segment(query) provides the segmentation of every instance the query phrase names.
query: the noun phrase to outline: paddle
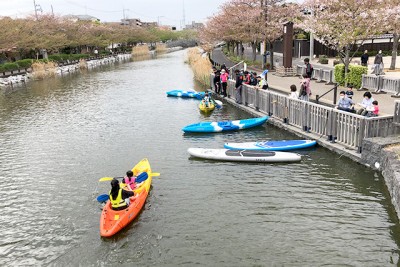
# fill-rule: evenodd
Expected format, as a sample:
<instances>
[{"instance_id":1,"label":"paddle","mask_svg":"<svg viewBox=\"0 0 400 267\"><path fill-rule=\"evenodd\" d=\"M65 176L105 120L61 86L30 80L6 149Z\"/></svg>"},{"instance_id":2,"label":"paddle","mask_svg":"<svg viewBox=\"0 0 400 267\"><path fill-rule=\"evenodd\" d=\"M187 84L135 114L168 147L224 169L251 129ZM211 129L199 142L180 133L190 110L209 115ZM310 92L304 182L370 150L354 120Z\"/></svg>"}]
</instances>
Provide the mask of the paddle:
<instances>
[{"instance_id":1,"label":"paddle","mask_svg":"<svg viewBox=\"0 0 400 267\"><path fill-rule=\"evenodd\" d=\"M137 176L136 181L142 176L141 180L145 175L146 177L147 178L141 181L143 181L147 179L148 176L157 177L155 176L160 176L160 173L149 173L149 174L146 172L144 172L142 173ZM123 178L125 177L103 177L99 179L99 182L108 181L110 181L114 179L114 178L116 179Z\"/></svg>"},{"instance_id":2,"label":"paddle","mask_svg":"<svg viewBox=\"0 0 400 267\"><path fill-rule=\"evenodd\" d=\"M107 194L101 194L103 195L99 195L97 198L97 200L99 203L103 203L105 202L109 199L109 195Z\"/></svg>"}]
</instances>

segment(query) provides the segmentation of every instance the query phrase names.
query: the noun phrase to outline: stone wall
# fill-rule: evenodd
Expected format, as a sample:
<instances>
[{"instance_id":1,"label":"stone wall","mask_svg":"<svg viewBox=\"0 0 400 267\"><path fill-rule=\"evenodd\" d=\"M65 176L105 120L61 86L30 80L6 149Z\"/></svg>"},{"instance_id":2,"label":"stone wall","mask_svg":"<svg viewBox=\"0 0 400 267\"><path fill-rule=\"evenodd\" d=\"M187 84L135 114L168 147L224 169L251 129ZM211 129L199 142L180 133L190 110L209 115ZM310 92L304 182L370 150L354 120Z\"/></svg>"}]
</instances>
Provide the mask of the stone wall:
<instances>
[{"instance_id":1,"label":"stone wall","mask_svg":"<svg viewBox=\"0 0 400 267\"><path fill-rule=\"evenodd\" d=\"M394 136L383 138L380 137L364 139L361 158L362 163L374 169L381 171L391 197L391 201L395 208L398 217L400 220L400 136Z\"/></svg>"}]
</instances>

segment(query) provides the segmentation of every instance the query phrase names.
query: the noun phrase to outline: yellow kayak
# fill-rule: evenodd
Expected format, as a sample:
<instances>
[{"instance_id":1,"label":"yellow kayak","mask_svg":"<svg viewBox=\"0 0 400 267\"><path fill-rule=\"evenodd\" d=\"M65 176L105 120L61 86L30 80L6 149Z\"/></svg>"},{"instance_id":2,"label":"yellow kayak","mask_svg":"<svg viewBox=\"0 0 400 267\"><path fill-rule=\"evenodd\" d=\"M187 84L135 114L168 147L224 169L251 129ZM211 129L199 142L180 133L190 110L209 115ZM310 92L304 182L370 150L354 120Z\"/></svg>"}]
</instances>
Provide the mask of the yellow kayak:
<instances>
[{"instance_id":1,"label":"yellow kayak","mask_svg":"<svg viewBox=\"0 0 400 267\"><path fill-rule=\"evenodd\" d=\"M215 107L214 103L210 102L206 105L207 104L203 101L201 101L199 105L199 109L204 112L209 112L214 110L215 108Z\"/></svg>"}]
</instances>

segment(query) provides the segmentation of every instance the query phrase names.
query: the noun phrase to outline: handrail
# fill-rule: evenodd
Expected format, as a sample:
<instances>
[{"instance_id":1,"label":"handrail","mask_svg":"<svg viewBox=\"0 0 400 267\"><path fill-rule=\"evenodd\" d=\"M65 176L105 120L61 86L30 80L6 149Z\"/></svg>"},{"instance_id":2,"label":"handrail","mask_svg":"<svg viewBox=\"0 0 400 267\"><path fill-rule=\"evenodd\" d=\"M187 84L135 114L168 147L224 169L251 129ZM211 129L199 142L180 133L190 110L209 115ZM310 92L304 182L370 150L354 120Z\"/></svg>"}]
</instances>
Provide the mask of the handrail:
<instances>
[{"instance_id":1,"label":"handrail","mask_svg":"<svg viewBox=\"0 0 400 267\"><path fill-rule=\"evenodd\" d=\"M245 62L244 61L240 61L240 62L236 64L229 68L230 73L232 69L241 64Z\"/></svg>"},{"instance_id":2,"label":"handrail","mask_svg":"<svg viewBox=\"0 0 400 267\"><path fill-rule=\"evenodd\" d=\"M321 95L316 95L316 103L319 103L319 99L323 97L323 96L327 94L333 90L334 94L333 99L333 104L336 104L337 94L337 90L338 84L336 83L334 87L326 92L324 94L320 96Z\"/></svg>"}]
</instances>

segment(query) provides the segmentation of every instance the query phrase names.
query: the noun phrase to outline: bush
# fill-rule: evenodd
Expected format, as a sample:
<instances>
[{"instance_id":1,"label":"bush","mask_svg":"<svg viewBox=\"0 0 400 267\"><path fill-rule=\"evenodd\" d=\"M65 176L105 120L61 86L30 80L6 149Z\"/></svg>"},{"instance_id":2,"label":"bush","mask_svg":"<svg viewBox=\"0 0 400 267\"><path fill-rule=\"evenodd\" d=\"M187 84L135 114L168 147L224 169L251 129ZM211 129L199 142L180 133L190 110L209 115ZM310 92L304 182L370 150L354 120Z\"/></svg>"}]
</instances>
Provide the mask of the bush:
<instances>
[{"instance_id":1,"label":"bush","mask_svg":"<svg viewBox=\"0 0 400 267\"><path fill-rule=\"evenodd\" d=\"M367 74L367 67L358 65L349 65L349 70L346 80L348 84L352 84L355 88L361 88L362 80L362 74Z\"/></svg>"},{"instance_id":2,"label":"bush","mask_svg":"<svg viewBox=\"0 0 400 267\"><path fill-rule=\"evenodd\" d=\"M335 67L334 71L335 79L338 84L343 86L346 81L348 84L352 84L355 88L359 88L361 87L362 79L362 74L367 74L367 67L356 65L349 65L349 69L346 78L345 75L345 68L344 64L336 64Z\"/></svg>"},{"instance_id":3,"label":"bush","mask_svg":"<svg viewBox=\"0 0 400 267\"><path fill-rule=\"evenodd\" d=\"M31 67L31 66L33 62L33 60L31 59L25 59L23 60L19 60L14 63L17 63L20 68L23 69Z\"/></svg>"},{"instance_id":4,"label":"bush","mask_svg":"<svg viewBox=\"0 0 400 267\"><path fill-rule=\"evenodd\" d=\"M343 63L341 64L339 64L335 65L334 72L335 81L340 85L344 85L345 83L345 67Z\"/></svg>"},{"instance_id":5,"label":"bush","mask_svg":"<svg viewBox=\"0 0 400 267\"><path fill-rule=\"evenodd\" d=\"M14 63L5 63L0 65L0 71L3 72L18 70L19 68L18 64Z\"/></svg>"},{"instance_id":6,"label":"bush","mask_svg":"<svg viewBox=\"0 0 400 267\"><path fill-rule=\"evenodd\" d=\"M320 58L319 61L319 63L324 64L328 64L328 58Z\"/></svg>"},{"instance_id":7,"label":"bush","mask_svg":"<svg viewBox=\"0 0 400 267\"><path fill-rule=\"evenodd\" d=\"M333 66L336 66L334 65L340 64L341 61L337 59L336 58L333 62Z\"/></svg>"},{"instance_id":8,"label":"bush","mask_svg":"<svg viewBox=\"0 0 400 267\"><path fill-rule=\"evenodd\" d=\"M296 36L296 39L302 40L307 39L307 36L306 35L302 33L298 33Z\"/></svg>"}]
</instances>

